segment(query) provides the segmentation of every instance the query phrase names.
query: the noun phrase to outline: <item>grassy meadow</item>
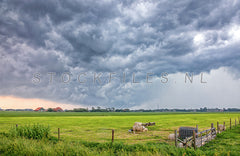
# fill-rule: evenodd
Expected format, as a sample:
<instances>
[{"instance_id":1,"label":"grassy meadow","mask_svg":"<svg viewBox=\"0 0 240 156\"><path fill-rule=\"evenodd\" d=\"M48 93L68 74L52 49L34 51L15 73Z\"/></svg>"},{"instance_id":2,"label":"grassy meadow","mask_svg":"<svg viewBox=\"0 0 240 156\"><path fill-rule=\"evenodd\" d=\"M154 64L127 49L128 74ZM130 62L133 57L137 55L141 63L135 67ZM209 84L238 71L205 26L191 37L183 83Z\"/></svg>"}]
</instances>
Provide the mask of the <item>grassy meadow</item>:
<instances>
[{"instance_id":1,"label":"grassy meadow","mask_svg":"<svg viewBox=\"0 0 240 156\"><path fill-rule=\"evenodd\" d=\"M234 152L240 154L239 150L231 151L231 148L235 149L235 144L240 145L239 139L240 135L238 128L236 133L238 134L236 141L229 141L230 139L226 138L221 146L216 143L199 149L195 151L192 149L180 149L173 146L174 142L167 139L169 134L181 126L194 126L198 125L200 131L210 128L212 122L216 127L217 121L221 124L221 123L225 122L228 129L230 120L228 119L232 118L232 124L235 124L235 120L236 118L238 123L238 117L240 113L135 113L131 112L127 113L85 113L65 112L61 113L43 112L0 112L0 145L4 146L0 149L0 154L5 152L10 146L14 146L11 152L20 150L26 146L31 147L22 155L34 155L34 151L38 152L42 155L46 155L47 150L48 155L55 155L57 150L61 153L67 153L70 155L94 155L98 154L103 155L133 155L160 155L183 155L190 152L199 155L205 155L207 150L211 148L210 153L218 146L227 150L222 150L223 153ZM50 135L57 139L57 128L60 128L61 134L61 141L38 140L22 138L10 138L2 134L7 134L17 123L19 127L22 126L37 124L41 124L51 127ZM149 131L135 134L127 132L132 128L134 122L155 122L157 126L152 126L148 127ZM115 129L115 137L114 144L111 143L111 130ZM222 138L224 138L224 133L220 134ZM40 146L42 150L36 149ZM118 151L120 148L123 152ZM45 154L41 154L44 150ZM234 130L231 131L233 134Z\"/></svg>"},{"instance_id":2,"label":"grassy meadow","mask_svg":"<svg viewBox=\"0 0 240 156\"><path fill-rule=\"evenodd\" d=\"M57 137L57 128L60 128L62 140L70 140L98 142L107 142L111 141L111 129L115 129L115 142L122 142L130 144L134 143L153 142L167 142L172 143L167 140L168 135L181 126L194 126L198 125L200 130L202 130L210 128L210 124L214 122L215 126L218 120L221 123L226 122L226 125L229 125L229 117L233 120L239 116L240 114L234 113L199 113L195 114L189 113L134 113L79 113L65 112L61 113L41 112L0 112L0 132L7 132L11 127L17 125L22 126L32 124L38 124L38 123L50 126L52 135ZM148 127L149 131L147 132L136 134L129 133L128 130L132 128L134 122L156 122L156 126L152 126Z\"/></svg>"}]
</instances>

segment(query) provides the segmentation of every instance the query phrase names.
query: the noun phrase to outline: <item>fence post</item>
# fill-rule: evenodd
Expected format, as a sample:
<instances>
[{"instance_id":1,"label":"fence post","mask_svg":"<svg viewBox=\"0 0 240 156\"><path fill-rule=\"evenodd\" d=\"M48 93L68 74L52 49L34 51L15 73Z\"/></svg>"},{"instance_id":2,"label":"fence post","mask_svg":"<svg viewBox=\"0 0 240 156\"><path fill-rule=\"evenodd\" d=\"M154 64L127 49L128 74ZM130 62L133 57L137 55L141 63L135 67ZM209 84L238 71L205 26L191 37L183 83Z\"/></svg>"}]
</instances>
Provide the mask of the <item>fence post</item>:
<instances>
[{"instance_id":1,"label":"fence post","mask_svg":"<svg viewBox=\"0 0 240 156\"><path fill-rule=\"evenodd\" d=\"M200 132L201 140L201 147L202 145L202 132Z\"/></svg>"},{"instance_id":2,"label":"fence post","mask_svg":"<svg viewBox=\"0 0 240 156\"><path fill-rule=\"evenodd\" d=\"M18 124L16 124L16 128L18 128Z\"/></svg>"},{"instance_id":3,"label":"fence post","mask_svg":"<svg viewBox=\"0 0 240 156\"><path fill-rule=\"evenodd\" d=\"M209 140L208 135L208 131L206 131L206 135L207 141ZM210 130L210 136L211 138L209 139L212 139L212 130Z\"/></svg>"},{"instance_id":4,"label":"fence post","mask_svg":"<svg viewBox=\"0 0 240 156\"><path fill-rule=\"evenodd\" d=\"M230 130L231 128L231 117L230 119Z\"/></svg>"},{"instance_id":5,"label":"fence post","mask_svg":"<svg viewBox=\"0 0 240 156\"><path fill-rule=\"evenodd\" d=\"M235 127L237 125L236 118L235 120Z\"/></svg>"},{"instance_id":6,"label":"fence post","mask_svg":"<svg viewBox=\"0 0 240 156\"><path fill-rule=\"evenodd\" d=\"M177 148L177 130L175 130L175 145Z\"/></svg>"},{"instance_id":7,"label":"fence post","mask_svg":"<svg viewBox=\"0 0 240 156\"><path fill-rule=\"evenodd\" d=\"M60 140L60 128L58 128L58 140Z\"/></svg>"},{"instance_id":8,"label":"fence post","mask_svg":"<svg viewBox=\"0 0 240 156\"><path fill-rule=\"evenodd\" d=\"M219 132L219 122L217 122L217 135Z\"/></svg>"},{"instance_id":9,"label":"fence post","mask_svg":"<svg viewBox=\"0 0 240 156\"><path fill-rule=\"evenodd\" d=\"M112 142L114 142L114 129L112 129Z\"/></svg>"},{"instance_id":10,"label":"fence post","mask_svg":"<svg viewBox=\"0 0 240 156\"><path fill-rule=\"evenodd\" d=\"M223 124L223 130L225 131L226 130L225 125L225 121Z\"/></svg>"},{"instance_id":11,"label":"fence post","mask_svg":"<svg viewBox=\"0 0 240 156\"><path fill-rule=\"evenodd\" d=\"M211 134L211 140L212 138L213 129L212 131L213 128L213 123L211 123L211 132L210 130ZM207 132L206 131L206 135L207 137ZM208 139L209 138L207 138L207 139Z\"/></svg>"},{"instance_id":12,"label":"fence post","mask_svg":"<svg viewBox=\"0 0 240 156\"><path fill-rule=\"evenodd\" d=\"M196 133L194 129L193 131L193 142L194 148L196 151Z\"/></svg>"}]
</instances>

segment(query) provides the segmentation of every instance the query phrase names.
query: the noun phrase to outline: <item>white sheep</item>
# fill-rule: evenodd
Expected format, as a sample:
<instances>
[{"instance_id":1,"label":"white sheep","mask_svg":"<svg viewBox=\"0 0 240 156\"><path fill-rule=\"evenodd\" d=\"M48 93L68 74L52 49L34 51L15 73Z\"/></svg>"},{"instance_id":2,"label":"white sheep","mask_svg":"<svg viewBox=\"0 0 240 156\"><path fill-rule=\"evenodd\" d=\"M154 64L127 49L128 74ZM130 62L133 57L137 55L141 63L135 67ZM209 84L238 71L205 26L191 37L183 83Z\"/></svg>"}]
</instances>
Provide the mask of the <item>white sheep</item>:
<instances>
[{"instance_id":1,"label":"white sheep","mask_svg":"<svg viewBox=\"0 0 240 156\"><path fill-rule=\"evenodd\" d=\"M149 129L144 127L143 132L147 132L148 130Z\"/></svg>"},{"instance_id":2,"label":"white sheep","mask_svg":"<svg viewBox=\"0 0 240 156\"><path fill-rule=\"evenodd\" d=\"M171 140L175 140L175 134L173 133L174 134L169 134L168 139ZM177 137L179 137L179 134L177 134Z\"/></svg>"},{"instance_id":3,"label":"white sheep","mask_svg":"<svg viewBox=\"0 0 240 156\"><path fill-rule=\"evenodd\" d=\"M179 143L178 146L178 147L183 148L183 143Z\"/></svg>"},{"instance_id":4,"label":"white sheep","mask_svg":"<svg viewBox=\"0 0 240 156\"><path fill-rule=\"evenodd\" d=\"M141 122L135 122L133 128L134 133L136 131L145 132L143 131L148 131L148 129L143 126Z\"/></svg>"},{"instance_id":5,"label":"white sheep","mask_svg":"<svg viewBox=\"0 0 240 156\"><path fill-rule=\"evenodd\" d=\"M225 130L225 126L221 124L219 124L219 130L220 132Z\"/></svg>"},{"instance_id":6,"label":"white sheep","mask_svg":"<svg viewBox=\"0 0 240 156\"><path fill-rule=\"evenodd\" d=\"M138 122L135 122L133 126L133 131L143 131L142 123Z\"/></svg>"},{"instance_id":7,"label":"white sheep","mask_svg":"<svg viewBox=\"0 0 240 156\"><path fill-rule=\"evenodd\" d=\"M169 134L168 139L171 140L175 140L175 134Z\"/></svg>"}]
</instances>

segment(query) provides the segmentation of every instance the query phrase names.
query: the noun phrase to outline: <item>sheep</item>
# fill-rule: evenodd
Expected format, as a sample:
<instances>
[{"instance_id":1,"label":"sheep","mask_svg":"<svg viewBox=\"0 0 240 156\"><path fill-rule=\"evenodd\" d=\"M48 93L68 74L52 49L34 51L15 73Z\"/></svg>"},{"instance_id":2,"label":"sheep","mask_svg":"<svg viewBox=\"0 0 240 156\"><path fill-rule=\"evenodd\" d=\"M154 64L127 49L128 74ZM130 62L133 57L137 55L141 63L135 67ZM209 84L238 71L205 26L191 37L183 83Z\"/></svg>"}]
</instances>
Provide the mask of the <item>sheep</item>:
<instances>
[{"instance_id":1,"label":"sheep","mask_svg":"<svg viewBox=\"0 0 240 156\"><path fill-rule=\"evenodd\" d=\"M171 140L175 140L175 134L169 134L168 139Z\"/></svg>"},{"instance_id":2,"label":"sheep","mask_svg":"<svg viewBox=\"0 0 240 156\"><path fill-rule=\"evenodd\" d=\"M147 132L148 130L148 128L144 128L143 131L143 132Z\"/></svg>"},{"instance_id":3,"label":"sheep","mask_svg":"<svg viewBox=\"0 0 240 156\"><path fill-rule=\"evenodd\" d=\"M139 122L135 122L133 127L133 131L142 131L143 130L142 125L143 124Z\"/></svg>"},{"instance_id":4,"label":"sheep","mask_svg":"<svg viewBox=\"0 0 240 156\"><path fill-rule=\"evenodd\" d=\"M168 139L171 140L175 140L175 134L169 134ZM178 135L177 136L178 138Z\"/></svg>"},{"instance_id":5,"label":"sheep","mask_svg":"<svg viewBox=\"0 0 240 156\"><path fill-rule=\"evenodd\" d=\"M148 129L143 126L142 123L138 122L135 122L133 128L134 133L136 131L145 132L143 131L148 131Z\"/></svg>"},{"instance_id":6,"label":"sheep","mask_svg":"<svg viewBox=\"0 0 240 156\"><path fill-rule=\"evenodd\" d=\"M134 125L137 126L142 126L142 123L140 122L135 122Z\"/></svg>"},{"instance_id":7,"label":"sheep","mask_svg":"<svg viewBox=\"0 0 240 156\"><path fill-rule=\"evenodd\" d=\"M151 126L155 125L155 122L150 122L146 123L142 123L143 126Z\"/></svg>"},{"instance_id":8,"label":"sheep","mask_svg":"<svg viewBox=\"0 0 240 156\"><path fill-rule=\"evenodd\" d=\"M219 130L220 132L225 130L225 126L221 124L219 124Z\"/></svg>"},{"instance_id":9,"label":"sheep","mask_svg":"<svg viewBox=\"0 0 240 156\"><path fill-rule=\"evenodd\" d=\"M178 146L178 147L183 148L183 143L179 143Z\"/></svg>"}]
</instances>

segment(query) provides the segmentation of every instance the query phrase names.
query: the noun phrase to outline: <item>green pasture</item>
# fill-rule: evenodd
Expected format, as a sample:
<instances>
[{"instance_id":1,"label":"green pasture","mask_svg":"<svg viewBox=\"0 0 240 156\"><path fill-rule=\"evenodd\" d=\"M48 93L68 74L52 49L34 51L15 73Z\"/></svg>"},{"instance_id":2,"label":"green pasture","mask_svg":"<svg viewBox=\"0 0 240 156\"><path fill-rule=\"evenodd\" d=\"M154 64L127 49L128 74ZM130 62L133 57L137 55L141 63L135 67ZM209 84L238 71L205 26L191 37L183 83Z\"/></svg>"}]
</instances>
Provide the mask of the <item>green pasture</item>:
<instances>
[{"instance_id":1,"label":"green pasture","mask_svg":"<svg viewBox=\"0 0 240 156\"><path fill-rule=\"evenodd\" d=\"M174 143L167 139L169 134L172 133L181 126L198 126L200 130L208 129L213 122L215 127L218 121L221 125L224 121L229 128L229 119L232 118L232 124L235 124L235 118L238 122L239 113L136 113L132 112L126 113L87 113L64 112L60 113L46 112L0 112L0 133L7 133L14 125L22 126L32 124L39 124L49 125L51 129L51 135L57 137L57 128L60 128L61 136L61 140L66 141L84 141L106 143L111 142L111 130L115 129L115 142L130 144L153 143L158 143L165 142L172 144ZM132 128L134 122L155 122L157 126L152 126L148 127L149 131L147 132L134 134L127 131Z\"/></svg>"},{"instance_id":2,"label":"green pasture","mask_svg":"<svg viewBox=\"0 0 240 156\"><path fill-rule=\"evenodd\" d=\"M33 139L29 139L22 137L15 137L13 138L8 136L4 133L0 134L0 156L9 156L7 155L16 156L56 156L60 155L79 156L239 156L240 154L240 127L239 125L236 127L234 126L231 131L230 129L219 134L218 134L216 138L204 146L195 150L192 148L176 148L176 147L163 142L159 143L131 144L126 144L117 142L113 143L108 142L104 143L100 143L80 141L64 141L48 140L44 139L40 140Z\"/></svg>"}]
</instances>

